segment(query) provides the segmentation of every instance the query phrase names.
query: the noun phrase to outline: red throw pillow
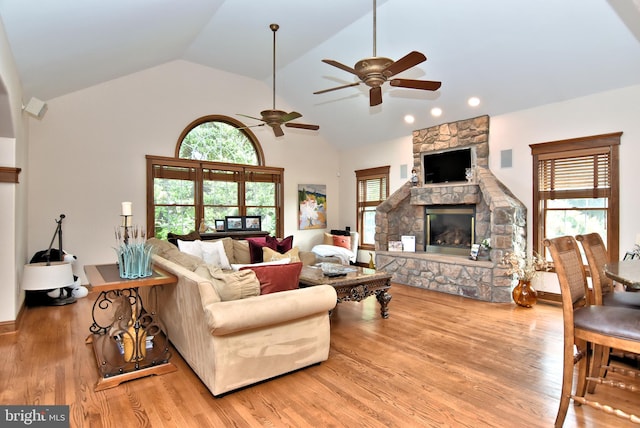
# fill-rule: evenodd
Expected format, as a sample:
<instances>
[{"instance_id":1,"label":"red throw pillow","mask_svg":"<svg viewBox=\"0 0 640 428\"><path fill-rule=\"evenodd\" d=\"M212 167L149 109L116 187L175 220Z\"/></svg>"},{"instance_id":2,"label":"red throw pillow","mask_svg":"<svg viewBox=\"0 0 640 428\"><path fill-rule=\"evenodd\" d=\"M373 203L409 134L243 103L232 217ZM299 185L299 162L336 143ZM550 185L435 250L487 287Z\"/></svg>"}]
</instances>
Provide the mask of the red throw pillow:
<instances>
[{"instance_id":1,"label":"red throw pillow","mask_svg":"<svg viewBox=\"0 0 640 428\"><path fill-rule=\"evenodd\" d=\"M267 246L271 248L271 246L267 244L267 237L261 237L257 238L247 238L249 246L250 260L251 263L259 263L263 262L263 256L262 247Z\"/></svg>"},{"instance_id":2,"label":"red throw pillow","mask_svg":"<svg viewBox=\"0 0 640 428\"><path fill-rule=\"evenodd\" d=\"M279 241L276 237L266 236L268 247L282 254L283 254L289 251L293 248L293 234Z\"/></svg>"},{"instance_id":3,"label":"red throw pillow","mask_svg":"<svg viewBox=\"0 0 640 428\"><path fill-rule=\"evenodd\" d=\"M260 294L266 294L295 289L299 288L299 278L302 268L301 262L287 264L259 266L247 266L240 269L250 269L254 271L260 283Z\"/></svg>"},{"instance_id":4,"label":"red throw pillow","mask_svg":"<svg viewBox=\"0 0 640 428\"><path fill-rule=\"evenodd\" d=\"M351 237L349 236L343 236L333 235L333 245L345 248L351 250Z\"/></svg>"},{"instance_id":5,"label":"red throw pillow","mask_svg":"<svg viewBox=\"0 0 640 428\"><path fill-rule=\"evenodd\" d=\"M293 246L293 235L292 235L279 241L277 238L270 236L255 238L247 238L249 245L250 259L251 263L260 263L264 261L262 248L266 246L267 247L282 254L283 254L291 250Z\"/></svg>"}]
</instances>

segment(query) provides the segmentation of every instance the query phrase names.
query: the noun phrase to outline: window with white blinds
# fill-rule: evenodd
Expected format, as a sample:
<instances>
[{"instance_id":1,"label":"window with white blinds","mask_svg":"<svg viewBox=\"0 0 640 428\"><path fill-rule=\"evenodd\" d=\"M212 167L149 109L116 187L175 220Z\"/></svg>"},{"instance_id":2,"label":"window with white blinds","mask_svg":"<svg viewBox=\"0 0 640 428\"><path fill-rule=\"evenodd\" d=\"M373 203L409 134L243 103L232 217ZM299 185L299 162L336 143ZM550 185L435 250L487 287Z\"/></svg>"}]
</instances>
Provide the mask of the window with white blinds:
<instances>
[{"instance_id":1,"label":"window with white blinds","mask_svg":"<svg viewBox=\"0 0 640 428\"><path fill-rule=\"evenodd\" d=\"M586 153L571 152L561 153L552 155L540 156L538 163L538 174L540 193L540 198L551 199L558 197L566 198L574 195L585 196L605 197L610 195L611 186L610 147L593 150L581 151Z\"/></svg>"},{"instance_id":2,"label":"window with white blinds","mask_svg":"<svg viewBox=\"0 0 640 428\"><path fill-rule=\"evenodd\" d=\"M546 254L543 239L566 235L574 235L595 232L599 233L607 244L607 249L612 260L617 260L619 253L619 172L618 168L620 137L623 133L614 133L573 139L535 144L530 145L533 157L533 250L541 254Z\"/></svg>"},{"instance_id":3,"label":"window with white blinds","mask_svg":"<svg viewBox=\"0 0 640 428\"><path fill-rule=\"evenodd\" d=\"M360 247L367 249L374 249L375 243L375 216L376 208L379 204L387 199L389 192L389 166L379 167L355 171L357 182L357 227L360 237Z\"/></svg>"}]
</instances>

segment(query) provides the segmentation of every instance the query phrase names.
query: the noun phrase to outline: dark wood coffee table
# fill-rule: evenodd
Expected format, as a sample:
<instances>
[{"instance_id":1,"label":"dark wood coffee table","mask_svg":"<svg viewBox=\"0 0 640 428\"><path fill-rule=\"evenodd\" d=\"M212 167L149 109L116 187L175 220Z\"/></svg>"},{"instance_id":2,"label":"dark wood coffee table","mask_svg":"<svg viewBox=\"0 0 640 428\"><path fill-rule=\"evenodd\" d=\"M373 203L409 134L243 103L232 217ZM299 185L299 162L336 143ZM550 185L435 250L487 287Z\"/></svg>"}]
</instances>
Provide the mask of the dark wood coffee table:
<instances>
[{"instance_id":1,"label":"dark wood coffee table","mask_svg":"<svg viewBox=\"0 0 640 428\"><path fill-rule=\"evenodd\" d=\"M370 296L375 295L381 307L380 311L382 318L388 318L388 304L392 297L388 291L391 286L391 281L392 275L388 273L371 269L353 266L344 266L350 271L344 276L331 277L325 276L321 268L312 266L304 266L301 273L299 281L301 287L313 286L317 285L326 284L332 285L336 290L338 303L346 301L361 301Z\"/></svg>"}]
</instances>

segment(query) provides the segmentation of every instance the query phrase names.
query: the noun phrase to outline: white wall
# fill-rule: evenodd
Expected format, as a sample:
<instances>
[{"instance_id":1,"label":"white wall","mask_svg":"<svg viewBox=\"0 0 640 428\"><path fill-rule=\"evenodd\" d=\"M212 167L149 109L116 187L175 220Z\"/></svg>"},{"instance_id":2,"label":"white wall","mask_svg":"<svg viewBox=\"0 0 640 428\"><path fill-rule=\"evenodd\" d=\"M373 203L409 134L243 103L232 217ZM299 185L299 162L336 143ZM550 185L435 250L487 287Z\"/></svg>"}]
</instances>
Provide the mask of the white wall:
<instances>
[{"instance_id":1,"label":"white wall","mask_svg":"<svg viewBox=\"0 0 640 428\"><path fill-rule=\"evenodd\" d=\"M356 185L355 170L390 165L389 178L390 195L394 192L403 184L409 180L413 166L412 135L412 129L407 129L407 136L396 140L367 145L366 148L358 148L342 152L340 156L341 160L340 185L341 189L340 209L341 229L349 225L354 231L356 227ZM369 252L359 250L358 261L363 262L369 262ZM401 165L407 165L407 178L401 178Z\"/></svg>"},{"instance_id":2,"label":"white wall","mask_svg":"<svg viewBox=\"0 0 640 428\"><path fill-rule=\"evenodd\" d=\"M635 242L636 234L640 232L640 224L637 219L639 207L637 171L640 155L640 123L637 119L638 115L638 100L640 96L640 85L627 88L601 93L564 102L492 117L490 124L490 167L499 180L505 183L528 208L528 224L529 244L531 244L532 168L530 144L617 132L622 132L620 150L620 255L632 248ZM513 149L513 168L500 169L500 150Z\"/></svg>"},{"instance_id":3,"label":"white wall","mask_svg":"<svg viewBox=\"0 0 640 428\"><path fill-rule=\"evenodd\" d=\"M0 303L0 322L14 321L24 297L20 284L24 256L26 252L26 232L27 228L26 217L27 208L26 201L26 178L24 172L27 162L27 150L28 136L24 122L26 118L22 111L22 88L15 63L7 40L2 21L0 20L0 101L1 126L0 137L0 166L21 168L23 172L19 176L19 183L0 183L0 234L3 238L0 248Z\"/></svg>"},{"instance_id":4,"label":"white wall","mask_svg":"<svg viewBox=\"0 0 640 428\"><path fill-rule=\"evenodd\" d=\"M79 257L74 270L86 282L82 269L83 264L113 263L115 258L114 226L118 225L122 201L133 201L134 224L145 225L146 182L145 155L173 156L179 135L190 122L203 115L220 114L238 118L237 113L259 116L260 111L271 107L271 88L266 84L183 61L175 61L51 100L46 117L41 122L32 122L29 177L29 226L28 247L30 255L48 246L56 226L55 219L63 212L66 216L63 225L63 248ZM277 139L269 127L252 128L263 146L267 166L285 167L285 235L295 234L294 244L305 250L321 240L323 230L297 231L297 184L326 184L329 200L339 200L340 189L337 177L337 151L324 140L321 133L285 128L285 136ZM329 228L338 226L338 206L336 202L328 207ZM290 107L276 99L278 109L290 111Z\"/></svg>"}]
</instances>

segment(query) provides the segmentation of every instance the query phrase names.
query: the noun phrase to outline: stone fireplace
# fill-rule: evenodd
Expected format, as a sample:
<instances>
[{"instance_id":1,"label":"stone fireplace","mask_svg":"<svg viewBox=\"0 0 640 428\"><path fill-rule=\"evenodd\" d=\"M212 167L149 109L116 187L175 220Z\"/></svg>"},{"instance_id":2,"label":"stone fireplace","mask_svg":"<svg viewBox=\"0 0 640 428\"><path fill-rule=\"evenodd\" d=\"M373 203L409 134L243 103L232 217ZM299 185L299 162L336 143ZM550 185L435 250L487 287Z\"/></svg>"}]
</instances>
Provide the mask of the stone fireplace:
<instances>
[{"instance_id":1,"label":"stone fireplace","mask_svg":"<svg viewBox=\"0 0 640 428\"><path fill-rule=\"evenodd\" d=\"M526 246L526 208L488 169L489 144L489 116L474 118L440 125L413 132L413 167L420 172L421 181L415 188L408 181L378 207L376 213L376 267L393 274L392 282L493 302L511 302L512 278L505 275L506 267L499 263L505 253L524 250ZM489 261L471 260L469 256L471 244L480 242L489 237L492 247ZM400 241L403 235L415 235L416 252L388 252L388 241ZM450 214L450 210L457 211L455 220L438 218L444 214ZM466 179L466 159L469 159L472 174ZM431 181L429 177L440 177Z\"/></svg>"},{"instance_id":2,"label":"stone fireplace","mask_svg":"<svg viewBox=\"0 0 640 428\"><path fill-rule=\"evenodd\" d=\"M468 255L472 244L475 243L475 206L471 205L430 205L425 207L425 251L429 253Z\"/></svg>"}]
</instances>

